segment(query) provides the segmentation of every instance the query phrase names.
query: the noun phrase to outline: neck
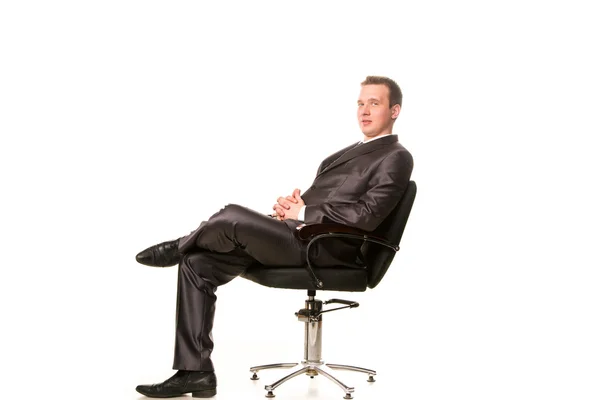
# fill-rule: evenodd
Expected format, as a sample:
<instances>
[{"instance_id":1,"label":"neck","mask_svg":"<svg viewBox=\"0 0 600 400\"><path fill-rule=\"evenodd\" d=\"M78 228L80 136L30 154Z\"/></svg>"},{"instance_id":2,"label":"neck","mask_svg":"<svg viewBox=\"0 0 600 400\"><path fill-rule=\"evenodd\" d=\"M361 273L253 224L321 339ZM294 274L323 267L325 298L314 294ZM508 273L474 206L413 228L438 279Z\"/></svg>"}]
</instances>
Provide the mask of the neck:
<instances>
[{"instance_id":1,"label":"neck","mask_svg":"<svg viewBox=\"0 0 600 400\"><path fill-rule=\"evenodd\" d=\"M386 136L391 135L391 132L387 133L383 133L373 137L369 137L365 135L363 141L363 143L370 141Z\"/></svg>"}]
</instances>

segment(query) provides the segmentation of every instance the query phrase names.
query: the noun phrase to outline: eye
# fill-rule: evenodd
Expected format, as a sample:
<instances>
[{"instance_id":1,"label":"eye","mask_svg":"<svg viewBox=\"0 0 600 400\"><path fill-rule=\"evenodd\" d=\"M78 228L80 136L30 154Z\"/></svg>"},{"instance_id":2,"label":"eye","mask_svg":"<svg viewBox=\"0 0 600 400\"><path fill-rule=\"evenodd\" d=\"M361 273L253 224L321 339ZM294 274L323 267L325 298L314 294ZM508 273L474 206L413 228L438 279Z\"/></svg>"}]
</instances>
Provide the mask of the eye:
<instances>
[{"instance_id":1,"label":"eye","mask_svg":"<svg viewBox=\"0 0 600 400\"><path fill-rule=\"evenodd\" d=\"M379 104L376 102L372 102L371 104L372 106L376 106Z\"/></svg>"}]
</instances>

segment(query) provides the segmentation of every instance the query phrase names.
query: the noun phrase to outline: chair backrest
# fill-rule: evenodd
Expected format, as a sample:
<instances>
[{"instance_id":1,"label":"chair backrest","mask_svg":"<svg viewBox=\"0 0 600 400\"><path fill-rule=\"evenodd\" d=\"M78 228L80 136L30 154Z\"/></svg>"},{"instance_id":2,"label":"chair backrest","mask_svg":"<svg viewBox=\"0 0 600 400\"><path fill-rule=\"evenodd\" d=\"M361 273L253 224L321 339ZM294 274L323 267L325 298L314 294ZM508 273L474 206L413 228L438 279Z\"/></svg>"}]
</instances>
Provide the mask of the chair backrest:
<instances>
[{"instance_id":1,"label":"chair backrest","mask_svg":"<svg viewBox=\"0 0 600 400\"><path fill-rule=\"evenodd\" d=\"M410 181L403 196L395 208L373 233L373 234L386 239L391 243L395 245L399 245L401 239L415 198L417 189L415 181ZM396 253L395 251L375 243L371 243L365 242L362 247L362 251L367 265L368 273L368 287L373 288L377 286L387 271Z\"/></svg>"}]
</instances>

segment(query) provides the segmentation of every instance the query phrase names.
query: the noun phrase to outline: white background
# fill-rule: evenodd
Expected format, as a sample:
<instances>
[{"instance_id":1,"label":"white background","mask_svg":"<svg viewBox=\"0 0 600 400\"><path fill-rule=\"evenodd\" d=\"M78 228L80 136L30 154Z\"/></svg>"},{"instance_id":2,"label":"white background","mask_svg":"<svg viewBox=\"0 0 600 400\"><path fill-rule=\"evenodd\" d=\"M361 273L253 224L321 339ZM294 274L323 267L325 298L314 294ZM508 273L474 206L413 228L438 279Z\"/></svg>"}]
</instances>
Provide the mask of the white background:
<instances>
[{"instance_id":1,"label":"white background","mask_svg":"<svg viewBox=\"0 0 600 400\"><path fill-rule=\"evenodd\" d=\"M378 383L368 386L360 374L340 372L339 377L356 388L355 399L598 399L600 366L598 190L599 75L597 14L589 1L260 2L122 1L7 1L0 4L1 263L0 398L138 399L136 384L159 382L172 375L176 268L154 269L136 264L135 254L150 245L184 235L227 203L237 203L268 213L277 196L308 187L322 158L362 137L354 117L360 82L369 74L388 75L400 83L406 98L395 131L414 157L418 194L398 256L379 287L364 293L318 293L323 300L336 297L358 300L362 306L325 316L323 359L378 369ZM304 304L305 292L269 289L239 278L218 290L214 358L219 378L219 399L263 399L262 386L279 378L286 371L266 371L257 383L249 381L249 366L302 359L303 327L292 314ZM343 392L327 381L299 377L275 391L279 399L342 398Z\"/></svg>"}]
</instances>

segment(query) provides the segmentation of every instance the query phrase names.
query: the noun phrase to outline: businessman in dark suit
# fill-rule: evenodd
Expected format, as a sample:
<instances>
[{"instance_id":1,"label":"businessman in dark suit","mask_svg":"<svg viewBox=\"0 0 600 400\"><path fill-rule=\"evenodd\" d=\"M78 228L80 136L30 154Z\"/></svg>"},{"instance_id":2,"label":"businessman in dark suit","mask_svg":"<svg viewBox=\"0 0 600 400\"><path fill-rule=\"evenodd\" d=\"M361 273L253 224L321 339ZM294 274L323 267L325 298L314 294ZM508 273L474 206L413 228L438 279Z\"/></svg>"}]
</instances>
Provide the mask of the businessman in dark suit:
<instances>
[{"instance_id":1,"label":"businessman in dark suit","mask_svg":"<svg viewBox=\"0 0 600 400\"><path fill-rule=\"evenodd\" d=\"M359 96L357 117L364 139L333 154L321 163L312 186L302 196L297 188L291 195L277 198L272 215L268 216L238 205L228 205L204 222L192 233L177 240L158 244L139 253L136 258L141 264L163 267L179 264L174 368L178 373L160 384L137 386L136 391L150 397L176 397L189 392L195 397L213 397L216 393L216 378L210 356L213 348L211 331L213 325L217 287L243 274L248 267L257 264L272 266L305 266L305 243L298 240L294 234L297 227L303 224L330 222L340 223L369 231L374 231L398 203L409 182L413 166L412 156L398 141L397 136L392 134L393 125L400 112L403 97L399 86L387 77L368 76L362 84ZM361 262L360 245L339 240L319 246L315 253L315 265L330 266L340 265L355 266Z\"/></svg>"}]
</instances>

